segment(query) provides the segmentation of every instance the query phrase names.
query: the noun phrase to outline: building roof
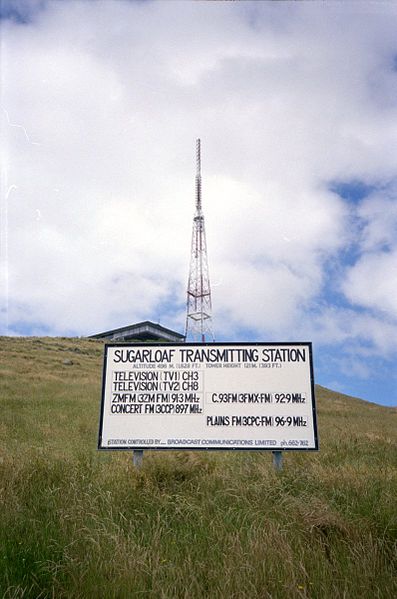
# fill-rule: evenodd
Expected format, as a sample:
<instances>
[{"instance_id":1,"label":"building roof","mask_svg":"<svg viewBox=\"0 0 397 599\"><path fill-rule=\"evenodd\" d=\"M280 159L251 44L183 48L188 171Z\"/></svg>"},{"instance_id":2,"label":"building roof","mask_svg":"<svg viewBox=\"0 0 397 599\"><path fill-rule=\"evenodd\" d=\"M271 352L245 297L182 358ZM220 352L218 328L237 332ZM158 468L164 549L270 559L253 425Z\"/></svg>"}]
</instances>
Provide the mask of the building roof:
<instances>
[{"instance_id":1,"label":"building roof","mask_svg":"<svg viewBox=\"0 0 397 599\"><path fill-rule=\"evenodd\" d=\"M103 339L107 339L115 341L133 340L146 341L155 340L181 342L185 341L185 336L179 333L155 323L148 321L138 323L129 325L115 329L92 335L90 335L90 338Z\"/></svg>"}]
</instances>

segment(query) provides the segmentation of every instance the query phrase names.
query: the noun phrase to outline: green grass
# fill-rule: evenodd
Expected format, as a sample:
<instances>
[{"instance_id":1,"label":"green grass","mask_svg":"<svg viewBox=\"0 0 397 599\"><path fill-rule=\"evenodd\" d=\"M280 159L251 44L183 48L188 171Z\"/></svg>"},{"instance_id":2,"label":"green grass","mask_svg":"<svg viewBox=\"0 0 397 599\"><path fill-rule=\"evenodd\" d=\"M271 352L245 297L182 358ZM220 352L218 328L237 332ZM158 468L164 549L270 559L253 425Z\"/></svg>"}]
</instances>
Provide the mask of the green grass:
<instances>
[{"instance_id":1,"label":"green grass","mask_svg":"<svg viewBox=\"0 0 397 599\"><path fill-rule=\"evenodd\" d=\"M99 341L58 338L0 338L0 598L198 598L272 599L297 598L332 599L342 598L395 599L397 592L397 410L377 406L318 387L317 393L320 452L285 453L283 471L275 472L268 452L146 452L142 469L134 470L130 452L100 453L96 451L100 398L103 345Z\"/></svg>"}]
</instances>

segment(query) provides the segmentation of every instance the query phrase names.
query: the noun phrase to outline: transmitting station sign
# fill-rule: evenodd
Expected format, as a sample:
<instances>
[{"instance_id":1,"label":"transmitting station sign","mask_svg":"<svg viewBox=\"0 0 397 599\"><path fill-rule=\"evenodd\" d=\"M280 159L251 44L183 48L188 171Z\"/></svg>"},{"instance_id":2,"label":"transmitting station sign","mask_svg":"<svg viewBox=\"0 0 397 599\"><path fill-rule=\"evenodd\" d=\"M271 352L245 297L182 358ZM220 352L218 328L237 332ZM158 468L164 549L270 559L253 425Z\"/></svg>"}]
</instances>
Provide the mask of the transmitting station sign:
<instances>
[{"instance_id":1,"label":"transmitting station sign","mask_svg":"<svg viewBox=\"0 0 397 599\"><path fill-rule=\"evenodd\" d=\"M102 398L98 449L223 449L318 450L311 343L233 343L211 344L110 344L105 346Z\"/></svg>"}]
</instances>

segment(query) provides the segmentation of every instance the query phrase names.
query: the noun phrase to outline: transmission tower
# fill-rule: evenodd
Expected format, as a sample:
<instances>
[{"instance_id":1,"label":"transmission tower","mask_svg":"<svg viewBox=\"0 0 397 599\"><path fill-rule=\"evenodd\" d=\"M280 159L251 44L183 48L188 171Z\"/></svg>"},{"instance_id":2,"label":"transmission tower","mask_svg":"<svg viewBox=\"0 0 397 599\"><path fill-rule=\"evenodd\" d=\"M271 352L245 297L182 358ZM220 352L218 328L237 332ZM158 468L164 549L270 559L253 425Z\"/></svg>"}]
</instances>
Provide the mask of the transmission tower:
<instances>
[{"instance_id":1,"label":"transmission tower","mask_svg":"<svg viewBox=\"0 0 397 599\"><path fill-rule=\"evenodd\" d=\"M193 223L190 266L187 290L187 309L185 335L193 340L204 342L208 340L214 341L214 336L212 330L212 310L211 293L208 266L206 239L201 197L201 146L200 139L196 139L196 166L195 189L195 212Z\"/></svg>"}]
</instances>

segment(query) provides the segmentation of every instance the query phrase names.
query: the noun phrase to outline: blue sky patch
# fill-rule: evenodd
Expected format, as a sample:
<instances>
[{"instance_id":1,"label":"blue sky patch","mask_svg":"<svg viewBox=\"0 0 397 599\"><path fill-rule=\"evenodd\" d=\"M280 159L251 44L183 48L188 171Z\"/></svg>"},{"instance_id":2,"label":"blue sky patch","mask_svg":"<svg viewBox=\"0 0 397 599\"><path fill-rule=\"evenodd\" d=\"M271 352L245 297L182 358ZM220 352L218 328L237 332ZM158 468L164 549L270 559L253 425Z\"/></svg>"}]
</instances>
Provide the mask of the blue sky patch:
<instances>
[{"instance_id":1,"label":"blue sky patch","mask_svg":"<svg viewBox=\"0 0 397 599\"><path fill-rule=\"evenodd\" d=\"M40 0L35 2L31 0L2 0L0 4L0 20L9 20L21 25L25 25L31 23L34 19L35 15L45 9L46 4L46 0Z\"/></svg>"},{"instance_id":2,"label":"blue sky patch","mask_svg":"<svg viewBox=\"0 0 397 599\"><path fill-rule=\"evenodd\" d=\"M356 180L344 182L342 181L338 182L336 181L331 183L329 190L337 194L343 199L354 204L359 202L376 190L377 186L368 184L362 181Z\"/></svg>"}]
</instances>

